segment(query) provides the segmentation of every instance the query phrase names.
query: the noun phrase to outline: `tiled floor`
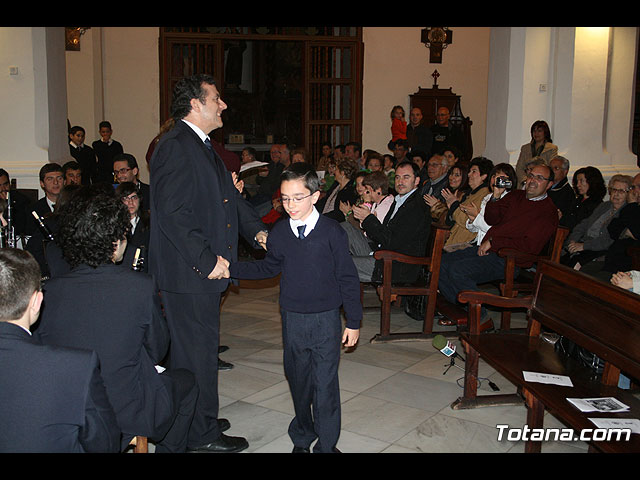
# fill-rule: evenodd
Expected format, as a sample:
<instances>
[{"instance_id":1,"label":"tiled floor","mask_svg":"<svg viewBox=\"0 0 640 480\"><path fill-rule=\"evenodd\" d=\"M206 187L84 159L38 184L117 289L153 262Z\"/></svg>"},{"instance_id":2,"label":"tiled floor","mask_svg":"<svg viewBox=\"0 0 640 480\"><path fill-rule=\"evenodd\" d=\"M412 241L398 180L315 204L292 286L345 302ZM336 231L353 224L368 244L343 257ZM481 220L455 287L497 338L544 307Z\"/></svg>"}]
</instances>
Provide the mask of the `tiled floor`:
<instances>
[{"instance_id":1,"label":"tiled floor","mask_svg":"<svg viewBox=\"0 0 640 480\"><path fill-rule=\"evenodd\" d=\"M359 345L352 352L343 351L339 371L342 406L342 429L338 447L344 453L493 452L523 452L524 443L504 440L499 443L497 423L517 427L525 425L526 411L523 405L492 407L454 411L449 406L462 392L463 363L459 360L448 371L449 359L434 348L431 341L420 341L372 344L368 341L379 331L379 312L365 312ZM238 293L230 292L223 305L221 323L221 344L231 347L220 358L235 365L232 370L221 371L219 377L220 417L229 419L232 427L226 434L246 437L250 445L246 453L288 453L293 448L286 430L293 415L293 408L282 364L282 345L277 286L259 289L241 288ZM480 376L493 381L500 389L500 393L514 393L516 388L481 361ZM587 452L587 445L583 443L548 442L543 444L542 452ZM421 326L398 309L392 312L392 331L415 330ZM365 291L365 305L377 305L378 301L373 291ZM546 413L545 427L564 427L561 423ZM517 313L511 323L515 327L524 326L524 316ZM479 389L489 392L488 380L483 379Z\"/></svg>"}]
</instances>

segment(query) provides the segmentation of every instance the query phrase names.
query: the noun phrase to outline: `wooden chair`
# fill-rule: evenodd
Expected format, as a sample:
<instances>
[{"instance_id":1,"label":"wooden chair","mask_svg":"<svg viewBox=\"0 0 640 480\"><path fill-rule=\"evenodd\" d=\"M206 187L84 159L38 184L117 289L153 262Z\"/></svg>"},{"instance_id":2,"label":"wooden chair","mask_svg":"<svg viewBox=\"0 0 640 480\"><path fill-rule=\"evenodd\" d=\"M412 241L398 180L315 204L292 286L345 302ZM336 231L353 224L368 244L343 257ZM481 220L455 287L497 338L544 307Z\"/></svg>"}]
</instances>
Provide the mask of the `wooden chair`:
<instances>
[{"instance_id":1,"label":"wooden chair","mask_svg":"<svg viewBox=\"0 0 640 480\"><path fill-rule=\"evenodd\" d=\"M148 438L144 436L135 436L128 445L134 446L134 453L148 453Z\"/></svg>"},{"instance_id":2,"label":"wooden chair","mask_svg":"<svg viewBox=\"0 0 640 480\"><path fill-rule=\"evenodd\" d=\"M376 288L381 301L380 331L370 342L375 343L381 343L393 341L424 340L432 338L433 321L435 314L439 274L443 246L450 231L449 227L432 224L430 239L430 257L415 257L387 250L376 251L373 258L383 261L383 283ZM417 295L426 295L428 298L421 332L390 333L390 323L391 303L397 300L402 296L414 296ZM425 266L429 274L427 280L409 285L396 285L391 282L393 261L408 264Z\"/></svg>"},{"instance_id":3,"label":"wooden chair","mask_svg":"<svg viewBox=\"0 0 640 480\"><path fill-rule=\"evenodd\" d=\"M569 233L569 229L559 225L543 251L540 255L530 255L511 248L503 248L498 251L498 255L506 259L505 268L505 280L499 284L500 293L502 296L511 298L515 297L520 293L529 293L533 291L533 278L525 280L521 274L519 279L524 281L516 283L515 272L515 268L517 263L537 264L540 260L548 260L555 263L559 263L561 252L565 241ZM500 330L510 330L511 309L502 309Z\"/></svg>"}]
</instances>

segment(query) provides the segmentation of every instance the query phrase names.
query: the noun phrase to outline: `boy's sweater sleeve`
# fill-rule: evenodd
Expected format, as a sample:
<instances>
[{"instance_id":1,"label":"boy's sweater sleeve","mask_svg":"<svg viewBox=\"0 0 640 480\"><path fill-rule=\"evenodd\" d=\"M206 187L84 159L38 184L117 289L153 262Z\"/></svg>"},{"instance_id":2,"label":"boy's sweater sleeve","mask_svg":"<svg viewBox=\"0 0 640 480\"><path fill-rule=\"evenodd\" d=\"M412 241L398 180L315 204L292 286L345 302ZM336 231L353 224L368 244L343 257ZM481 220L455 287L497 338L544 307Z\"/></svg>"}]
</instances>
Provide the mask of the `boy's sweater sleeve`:
<instances>
[{"instance_id":1,"label":"boy's sweater sleeve","mask_svg":"<svg viewBox=\"0 0 640 480\"><path fill-rule=\"evenodd\" d=\"M230 264L229 269L231 278L242 279L261 279L272 278L281 273L282 267L281 257L277 250L277 248L274 244L278 242L272 242L272 235L267 236L267 253L264 259L250 262L241 262L237 261Z\"/></svg>"},{"instance_id":2,"label":"boy's sweater sleeve","mask_svg":"<svg viewBox=\"0 0 640 480\"><path fill-rule=\"evenodd\" d=\"M342 303L347 320L346 327L352 329L359 329L363 314L362 305L360 299L360 283L357 271L351 255L349 253L347 233L341 228L334 228L334 233L330 238L330 245L332 250L335 263L335 273L342 299Z\"/></svg>"}]
</instances>

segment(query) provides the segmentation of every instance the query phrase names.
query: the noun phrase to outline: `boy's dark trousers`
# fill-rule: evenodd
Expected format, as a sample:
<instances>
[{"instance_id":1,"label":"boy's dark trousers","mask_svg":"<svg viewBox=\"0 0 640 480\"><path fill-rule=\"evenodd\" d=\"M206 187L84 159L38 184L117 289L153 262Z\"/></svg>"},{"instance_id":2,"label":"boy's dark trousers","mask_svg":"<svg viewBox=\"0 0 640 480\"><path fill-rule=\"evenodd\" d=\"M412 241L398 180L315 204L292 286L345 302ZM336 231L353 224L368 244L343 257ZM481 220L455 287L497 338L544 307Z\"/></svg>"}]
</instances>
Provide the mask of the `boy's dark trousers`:
<instances>
[{"instance_id":1,"label":"boy's dark trousers","mask_svg":"<svg viewBox=\"0 0 640 480\"><path fill-rule=\"evenodd\" d=\"M341 343L341 323L340 310L335 310L317 313L297 313L282 311L284 355L284 368L293 398L295 416L289 427L289 434L295 447L309 448L314 439L318 439L313 448L314 453L333 452L339 437L341 425L341 415L338 373Z\"/></svg>"}]
</instances>

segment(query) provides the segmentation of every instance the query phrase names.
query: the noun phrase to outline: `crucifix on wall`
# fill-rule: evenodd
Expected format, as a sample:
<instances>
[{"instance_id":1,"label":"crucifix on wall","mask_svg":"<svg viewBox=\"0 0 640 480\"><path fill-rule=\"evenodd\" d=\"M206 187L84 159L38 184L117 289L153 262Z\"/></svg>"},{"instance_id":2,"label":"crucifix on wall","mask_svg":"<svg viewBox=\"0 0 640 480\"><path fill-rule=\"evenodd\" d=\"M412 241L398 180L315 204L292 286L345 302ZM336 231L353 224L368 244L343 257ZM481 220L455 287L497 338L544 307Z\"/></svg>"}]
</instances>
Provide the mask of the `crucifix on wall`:
<instances>
[{"instance_id":1,"label":"crucifix on wall","mask_svg":"<svg viewBox=\"0 0 640 480\"><path fill-rule=\"evenodd\" d=\"M447 27L427 27L421 30L421 40L430 51L430 63L442 63L442 52L448 45L452 43L452 31Z\"/></svg>"}]
</instances>

